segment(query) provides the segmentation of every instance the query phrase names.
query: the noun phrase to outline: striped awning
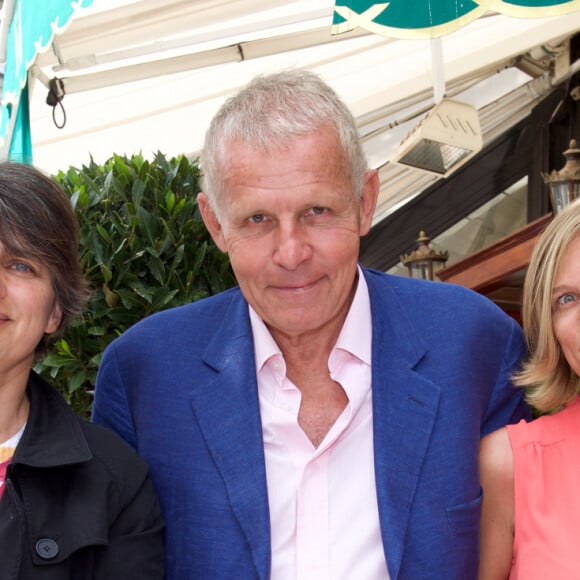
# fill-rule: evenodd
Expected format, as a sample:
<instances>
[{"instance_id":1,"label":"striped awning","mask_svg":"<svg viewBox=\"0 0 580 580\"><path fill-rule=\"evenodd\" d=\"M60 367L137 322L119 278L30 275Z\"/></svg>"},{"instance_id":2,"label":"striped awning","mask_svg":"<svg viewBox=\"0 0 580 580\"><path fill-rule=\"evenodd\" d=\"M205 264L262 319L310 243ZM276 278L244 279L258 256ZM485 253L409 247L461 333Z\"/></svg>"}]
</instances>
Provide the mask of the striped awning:
<instances>
[{"instance_id":1,"label":"striped awning","mask_svg":"<svg viewBox=\"0 0 580 580\"><path fill-rule=\"evenodd\" d=\"M2 18L3 35L0 43L5 65L2 91L0 127L0 144L3 150L8 149L7 157L12 160L31 163L32 158L28 104L28 72L38 55L50 48L54 35L63 31L79 9L90 6L94 0L5 0L3 7Z\"/></svg>"}]
</instances>

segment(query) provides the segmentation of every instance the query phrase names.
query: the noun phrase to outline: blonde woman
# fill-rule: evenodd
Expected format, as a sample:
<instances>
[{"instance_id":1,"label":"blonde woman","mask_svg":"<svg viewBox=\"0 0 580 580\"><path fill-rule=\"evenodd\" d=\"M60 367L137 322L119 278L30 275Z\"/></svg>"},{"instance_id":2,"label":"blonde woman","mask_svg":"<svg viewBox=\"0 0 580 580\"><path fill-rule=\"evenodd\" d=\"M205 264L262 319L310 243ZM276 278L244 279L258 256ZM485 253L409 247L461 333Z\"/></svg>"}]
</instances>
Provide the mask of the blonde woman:
<instances>
[{"instance_id":1,"label":"blonde woman","mask_svg":"<svg viewBox=\"0 0 580 580\"><path fill-rule=\"evenodd\" d=\"M482 440L480 452L481 481L484 492L479 573L480 580L507 579L522 579L529 580L551 578L563 580L580 578L580 550L578 546L578 527L580 520L580 380L580 203L576 201L552 221L536 244L524 284L523 301L523 324L531 356L514 380L519 387L527 387L527 401L544 415L529 423L521 422L494 432Z\"/></svg>"}]
</instances>

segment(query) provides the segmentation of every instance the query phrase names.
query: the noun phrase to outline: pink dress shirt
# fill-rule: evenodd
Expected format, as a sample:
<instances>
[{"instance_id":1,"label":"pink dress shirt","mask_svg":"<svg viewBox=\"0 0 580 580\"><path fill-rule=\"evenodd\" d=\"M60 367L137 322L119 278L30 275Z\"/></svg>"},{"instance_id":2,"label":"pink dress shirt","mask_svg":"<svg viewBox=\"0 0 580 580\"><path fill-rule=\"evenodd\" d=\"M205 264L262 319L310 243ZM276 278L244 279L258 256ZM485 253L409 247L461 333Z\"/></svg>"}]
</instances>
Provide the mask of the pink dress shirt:
<instances>
[{"instance_id":1,"label":"pink dress shirt","mask_svg":"<svg viewBox=\"0 0 580 580\"><path fill-rule=\"evenodd\" d=\"M250 306L250 316L254 339L258 386L265 455L270 515L272 554L271 580L299 579L334 580L376 580L389 578L380 531L374 472L371 382L371 348L372 330L370 304L366 282L359 269L358 286L349 312L328 362L330 376L342 386L349 400L348 404L317 449L298 425L298 414L301 398L300 390L288 380L283 355L263 322Z\"/></svg>"}]
</instances>

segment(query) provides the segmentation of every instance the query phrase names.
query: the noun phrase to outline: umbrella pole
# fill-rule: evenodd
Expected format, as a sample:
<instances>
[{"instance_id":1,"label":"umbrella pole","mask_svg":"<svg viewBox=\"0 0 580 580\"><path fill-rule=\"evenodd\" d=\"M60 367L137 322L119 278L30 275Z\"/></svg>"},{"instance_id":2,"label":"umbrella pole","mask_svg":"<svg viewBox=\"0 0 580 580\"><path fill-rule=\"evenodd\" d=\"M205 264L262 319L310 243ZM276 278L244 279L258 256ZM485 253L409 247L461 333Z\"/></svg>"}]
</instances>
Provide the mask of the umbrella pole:
<instances>
[{"instance_id":1,"label":"umbrella pole","mask_svg":"<svg viewBox=\"0 0 580 580\"><path fill-rule=\"evenodd\" d=\"M445 83L443 61L442 41L441 37L431 38L431 46L432 68L433 79L434 97L435 104L439 103L445 95Z\"/></svg>"}]
</instances>

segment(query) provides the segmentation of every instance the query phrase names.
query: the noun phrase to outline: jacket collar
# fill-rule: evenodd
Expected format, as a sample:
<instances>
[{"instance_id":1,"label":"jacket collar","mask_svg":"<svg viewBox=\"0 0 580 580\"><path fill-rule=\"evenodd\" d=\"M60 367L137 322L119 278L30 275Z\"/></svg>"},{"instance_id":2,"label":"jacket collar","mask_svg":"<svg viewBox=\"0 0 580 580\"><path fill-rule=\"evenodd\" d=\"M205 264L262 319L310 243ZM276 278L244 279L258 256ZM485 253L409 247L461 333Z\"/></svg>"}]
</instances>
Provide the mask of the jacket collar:
<instances>
[{"instance_id":1,"label":"jacket collar","mask_svg":"<svg viewBox=\"0 0 580 580\"><path fill-rule=\"evenodd\" d=\"M12 464L21 464L39 468L54 467L85 462L93 458L82 430L80 420L54 388L33 371L31 371L27 387L27 393L30 403L30 411L26 427L15 453Z\"/></svg>"},{"instance_id":2,"label":"jacket collar","mask_svg":"<svg viewBox=\"0 0 580 580\"><path fill-rule=\"evenodd\" d=\"M400 299L396 277L365 271L371 302L373 326L372 367L375 474L383 544L391 577L397 579L401 566L410 513L421 471L438 411L441 388L422 373L420 363L427 355L429 350L422 336L407 313Z\"/></svg>"},{"instance_id":3,"label":"jacket collar","mask_svg":"<svg viewBox=\"0 0 580 580\"><path fill-rule=\"evenodd\" d=\"M270 566L270 528L265 464L258 394L253 340L247 304L241 292L233 293L231 302L221 323L203 353L204 366L198 369L194 388L191 394L193 411L228 491L232 509L245 535L252 552L257 578L268 579Z\"/></svg>"},{"instance_id":4,"label":"jacket collar","mask_svg":"<svg viewBox=\"0 0 580 580\"><path fill-rule=\"evenodd\" d=\"M406 314L398 295L395 278L363 269L369 290L373 324L372 358L375 471L382 537L391 577L396 578L400 571L411 506L439 406L440 387L424 377L418 367L428 349L420 333ZM253 343L247 303L239 292L234 294L230 305L204 353L205 367L200 369L192 395L193 411L227 487L233 509L251 547L258 578L267 578L270 565L270 537L267 487Z\"/></svg>"}]
</instances>

